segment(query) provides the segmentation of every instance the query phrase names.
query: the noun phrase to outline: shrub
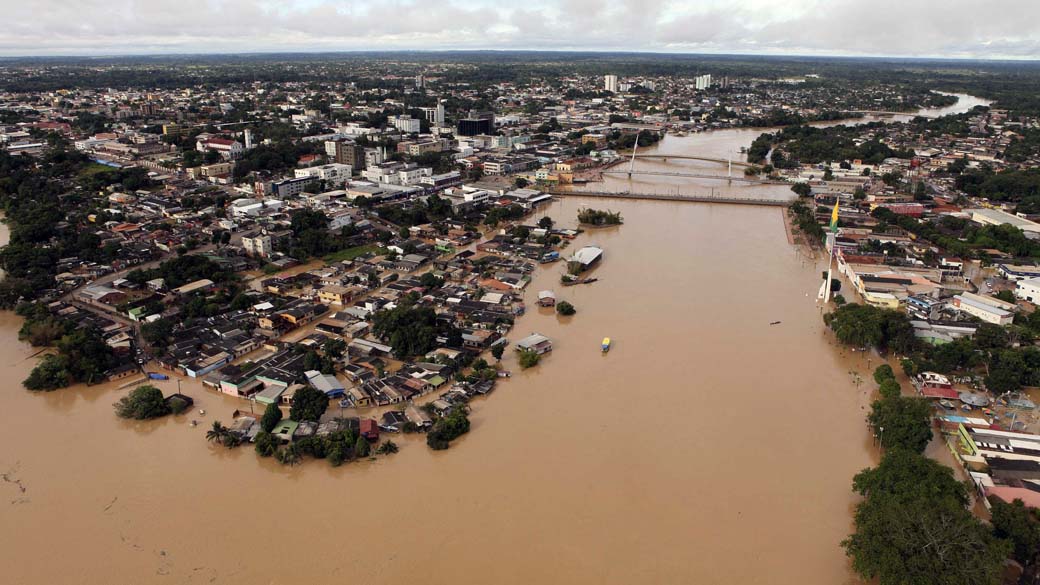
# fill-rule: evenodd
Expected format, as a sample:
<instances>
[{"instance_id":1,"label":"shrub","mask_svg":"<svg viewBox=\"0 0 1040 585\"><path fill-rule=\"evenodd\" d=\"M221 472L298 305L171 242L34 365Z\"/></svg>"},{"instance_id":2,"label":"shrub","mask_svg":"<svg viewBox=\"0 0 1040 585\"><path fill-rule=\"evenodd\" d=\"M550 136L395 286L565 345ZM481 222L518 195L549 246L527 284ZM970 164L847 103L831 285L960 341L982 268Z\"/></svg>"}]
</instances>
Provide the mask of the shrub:
<instances>
[{"instance_id":1,"label":"shrub","mask_svg":"<svg viewBox=\"0 0 1040 585\"><path fill-rule=\"evenodd\" d=\"M522 369L527 369L536 366L540 360L540 355L534 351L528 350L520 350L519 363Z\"/></svg>"},{"instance_id":2,"label":"shrub","mask_svg":"<svg viewBox=\"0 0 1040 585\"><path fill-rule=\"evenodd\" d=\"M894 372L890 365L886 364L881 364L875 370L873 376L876 383L881 384L888 379L894 379Z\"/></svg>"},{"instance_id":3,"label":"shrub","mask_svg":"<svg viewBox=\"0 0 1040 585\"><path fill-rule=\"evenodd\" d=\"M880 395L884 398L891 398L900 397L902 390L898 382L890 378L882 381L879 388Z\"/></svg>"},{"instance_id":4,"label":"shrub","mask_svg":"<svg viewBox=\"0 0 1040 585\"><path fill-rule=\"evenodd\" d=\"M574 315L576 312L576 308L570 303L566 301L560 301L556 306L557 313L561 315L566 316Z\"/></svg>"}]
</instances>

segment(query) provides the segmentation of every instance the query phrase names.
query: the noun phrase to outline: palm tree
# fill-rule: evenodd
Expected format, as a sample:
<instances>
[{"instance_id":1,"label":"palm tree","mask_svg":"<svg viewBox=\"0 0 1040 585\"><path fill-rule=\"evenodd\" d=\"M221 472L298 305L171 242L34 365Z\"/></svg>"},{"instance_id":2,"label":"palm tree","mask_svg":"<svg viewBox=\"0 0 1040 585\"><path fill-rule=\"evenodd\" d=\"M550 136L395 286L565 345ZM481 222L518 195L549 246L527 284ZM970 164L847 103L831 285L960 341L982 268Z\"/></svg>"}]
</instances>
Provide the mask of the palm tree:
<instances>
[{"instance_id":1,"label":"palm tree","mask_svg":"<svg viewBox=\"0 0 1040 585\"><path fill-rule=\"evenodd\" d=\"M206 432L206 439L211 442L216 441L223 442L225 437L229 435L229 430L218 421L214 421L211 429Z\"/></svg>"}]
</instances>

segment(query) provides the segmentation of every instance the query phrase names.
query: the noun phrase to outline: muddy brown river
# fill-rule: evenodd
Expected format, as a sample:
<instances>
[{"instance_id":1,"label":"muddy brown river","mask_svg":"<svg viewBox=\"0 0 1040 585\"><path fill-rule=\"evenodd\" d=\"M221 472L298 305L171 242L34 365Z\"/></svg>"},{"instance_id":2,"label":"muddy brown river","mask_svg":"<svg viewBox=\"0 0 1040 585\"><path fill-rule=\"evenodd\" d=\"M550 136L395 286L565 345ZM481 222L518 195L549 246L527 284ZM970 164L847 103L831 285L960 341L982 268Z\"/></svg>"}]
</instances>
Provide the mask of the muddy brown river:
<instances>
[{"instance_id":1,"label":"muddy brown river","mask_svg":"<svg viewBox=\"0 0 1040 585\"><path fill-rule=\"evenodd\" d=\"M398 437L400 454L335 469L314 460L290 469L257 457L250 447L229 451L204 441L205 427L246 405L185 382L183 388L206 413L136 424L120 421L111 406L125 391L112 386L78 387L37 395L19 386L34 362L31 348L17 341L18 317L0 312L0 559L6 584L272 583L531 583L618 584L644 583L839 584L857 582L838 543L851 528L851 477L874 458L864 420L871 384L858 384L854 372L868 371L864 356L840 352L825 333L815 299L824 260L809 260L788 244L780 208L645 201L598 201L566 196L546 211L561 225L574 225L577 208L593 204L622 212L625 226L586 232L572 246L596 243L606 250L594 285L559 287L560 264L539 271L526 293L530 307L539 290L551 288L579 309L571 319L535 308L518 321L512 340L537 330L555 340L555 349L537 368L521 373L510 355L505 364L515 375L473 406L473 430L445 452L431 452L420 437ZM667 140L659 148L693 148L714 156L730 145L704 150L708 134ZM741 186L742 192L785 197L786 186ZM734 131L745 146L759 131ZM609 355L599 351L604 335L615 341Z\"/></svg>"}]
</instances>

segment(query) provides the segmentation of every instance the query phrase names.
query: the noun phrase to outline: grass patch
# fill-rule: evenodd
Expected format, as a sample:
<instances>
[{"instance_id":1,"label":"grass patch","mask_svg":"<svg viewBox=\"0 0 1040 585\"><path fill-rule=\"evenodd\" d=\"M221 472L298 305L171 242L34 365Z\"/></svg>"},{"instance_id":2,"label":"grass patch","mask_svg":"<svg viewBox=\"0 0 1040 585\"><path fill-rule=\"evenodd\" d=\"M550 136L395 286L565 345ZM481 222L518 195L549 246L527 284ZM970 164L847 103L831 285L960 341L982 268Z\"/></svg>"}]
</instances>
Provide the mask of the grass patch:
<instances>
[{"instance_id":1,"label":"grass patch","mask_svg":"<svg viewBox=\"0 0 1040 585\"><path fill-rule=\"evenodd\" d=\"M382 249L377 245L371 243L366 245L358 246L341 250L324 256L323 259L326 263L332 263L344 261L351 261L362 255L370 252L377 253Z\"/></svg>"},{"instance_id":2,"label":"grass patch","mask_svg":"<svg viewBox=\"0 0 1040 585\"><path fill-rule=\"evenodd\" d=\"M95 175L103 173L112 172L117 170L116 168L98 163L92 163L83 168L79 173L79 176L83 177Z\"/></svg>"}]
</instances>

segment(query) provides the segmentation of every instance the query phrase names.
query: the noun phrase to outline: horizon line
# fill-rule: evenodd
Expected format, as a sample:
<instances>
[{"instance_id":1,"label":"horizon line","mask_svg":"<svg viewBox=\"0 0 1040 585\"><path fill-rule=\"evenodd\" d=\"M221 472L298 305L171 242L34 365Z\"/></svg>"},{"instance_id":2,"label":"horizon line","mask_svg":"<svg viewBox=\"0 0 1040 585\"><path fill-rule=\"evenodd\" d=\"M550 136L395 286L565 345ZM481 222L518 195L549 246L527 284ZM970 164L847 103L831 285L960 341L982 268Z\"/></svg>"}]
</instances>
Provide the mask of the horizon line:
<instances>
[{"instance_id":1,"label":"horizon line","mask_svg":"<svg viewBox=\"0 0 1040 585\"><path fill-rule=\"evenodd\" d=\"M302 56L315 55L369 55L410 53L417 54L462 53L538 53L616 55L653 55L691 57L728 57L785 59L830 59L923 61L1012 63L1040 63L1040 57L982 57L903 55L827 53L823 54L788 53L704 52L676 52L630 49L621 50L607 49L547 49L525 48L496 49L482 48L442 48L430 49L408 48L364 49L309 50L305 49L273 51L260 50L201 52L182 51L172 52L137 52L94 54L78 53L60 54L30 54L0 55L0 61L31 60L89 59L98 60L103 59L201 57L255 57L285 55Z\"/></svg>"}]
</instances>

